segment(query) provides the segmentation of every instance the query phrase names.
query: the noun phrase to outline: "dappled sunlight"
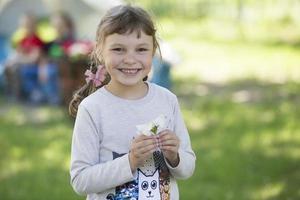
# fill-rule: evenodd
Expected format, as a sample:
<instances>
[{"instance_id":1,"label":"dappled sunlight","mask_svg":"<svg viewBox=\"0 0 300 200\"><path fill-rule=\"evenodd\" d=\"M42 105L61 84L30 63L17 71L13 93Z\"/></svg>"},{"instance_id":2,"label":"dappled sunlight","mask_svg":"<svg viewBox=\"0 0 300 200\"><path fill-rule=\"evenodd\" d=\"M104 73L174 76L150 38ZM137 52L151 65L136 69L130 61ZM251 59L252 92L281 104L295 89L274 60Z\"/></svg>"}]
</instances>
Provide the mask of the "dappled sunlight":
<instances>
[{"instance_id":1,"label":"dappled sunlight","mask_svg":"<svg viewBox=\"0 0 300 200\"><path fill-rule=\"evenodd\" d=\"M258 145L257 142L257 136L253 134L248 134L246 135L240 140L239 147L242 151L249 152Z\"/></svg>"},{"instance_id":2,"label":"dappled sunlight","mask_svg":"<svg viewBox=\"0 0 300 200\"><path fill-rule=\"evenodd\" d=\"M66 169L65 168L65 163L68 161L69 157L69 152L66 152L64 147L65 141L57 141L49 144L45 149L41 150L41 158L43 161L44 162L48 163L47 165L54 165L57 167Z\"/></svg>"},{"instance_id":3,"label":"dappled sunlight","mask_svg":"<svg viewBox=\"0 0 300 200\"><path fill-rule=\"evenodd\" d=\"M29 170L31 169L33 164L30 160L30 159L24 152L22 148L14 146L15 147L11 147L9 154L8 159L5 160L5 166L3 169L1 166L0 175L0 180L3 180L8 178L11 176L15 175L20 172Z\"/></svg>"},{"instance_id":4,"label":"dappled sunlight","mask_svg":"<svg viewBox=\"0 0 300 200\"><path fill-rule=\"evenodd\" d=\"M41 194L46 194L42 199L82 199L73 192L69 182L69 169L72 129L72 123L68 117L64 109L57 107L46 106L38 107L33 107L16 104L4 104L0 118L0 143L1 147L0 158L0 178L1 182L0 193L5 195L6 199L21 199L25 197L30 197L30 199L40 199ZM51 187L51 195L47 195L50 192L49 187ZM13 189L18 185L18 190ZM66 196L67 198L61 197Z\"/></svg>"},{"instance_id":5,"label":"dappled sunlight","mask_svg":"<svg viewBox=\"0 0 300 200\"><path fill-rule=\"evenodd\" d=\"M223 194L217 199L226 199L226 195L232 199L249 199L247 198L268 200L283 199L288 196L299 197L297 186L293 184L300 181L300 177L297 173L300 159L300 139L298 118L300 114L298 97L299 84L291 82L283 84L264 82L254 79L240 79L229 83L215 84L197 81L191 78L191 82L178 82L176 93L178 93L181 101L185 120L190 131L191 141L197 157L197 170L191 181L199 183L207 192L202 191L202 197L215 197L215 193ZM192 95L198 85L204 86L207 92L205 96ZM190 191L199 189L195 186L185 183L180 186Z\"/></svg>"},{"instance_id":6,"label":"dappled sunlight","mask_svg":"<svg viewBox=\"0 0 300 200\"><path fill-rule=\"evenodd\" d=\"M274 122L276 115L277 114L273 111L262 111L258 117L262 123L269 124L267 123L272 123L273 120Z\"/></svg>"},{"instance_id":7,"label":"dappled sunlight","mask_svg":"<svg viewBox=\"0 0 300 200\"><path fill-rule=\"evenodd\" d=\"M300 160L300 138L299 133L290 131L291 130L282 130L280 134L279 133L275 139L274 136L274 132L272 137L270 133L268 138L266 134L261 140L262 140L262 145L266 156L276 157L277 156L282 155L291 159ZM272 139L270 138L273 137Z\"/></svg>"},{"instance_id":8,"label":"dappled sunlight","mask_svg":"<svg viewBox=\"0 0 300 200\"><path fill-rule=\"evenodd\" d=\"M280 182L278 183L269 183L264 185L263 187L252 193L252 195L251 195L253 199L270 199L275 198L281 193L284 188L284 183Z\"/></svg>"},{"instance_id":9,"label":"dappled sunlight","mask_svg":"<svg viewBox=\"0 0 300 200\"><path fill-rule=\"evenodd\" d=\"M66 122L65 124L63 123L56 124L55 126L49 126L49 127L42 130L43 136L46 139L52 142L63 141L70 138L72 134L72 128L71 123ZM70 141L69 142L70 144Z\"/></svg>"},{"instance_id":10,"label":"dappled sunlight","mask_svg":"<svg viewBox=\"0 0 300 200\"><path fill-rule=\"evenodd\" d=\"M51 120L56 119L60 119L64 117L64 113L60 109L54 110L54 113L52 109L54 108L44 107L46 108L40 108L36 110L33 109L32 112L27 113L27 117L29 114L29 119L36 123L44 123Z\"/></svg>"},{"instance_id":11,"label":"dappled sunlight","mask_svg":"<svg viewBox=\"0 0 300 200\"><path fill-rule=\"evenodd\" d=\"M18 126L24 125L26 122L27 121L26 116L24 112L20 112L20 111L19 107L9 107L11 108L4 113L2 113L4 120L9 123L13 122Z\"/></svg>"},{"instance_id":12,"label":"dappled sunlight","mask_svg":"<svg viewBox=\"0 0 300 200\"><path fill-rule=\"evenodd\" d=\"M16 140L10 144L8 140L1 146L9 149L7 157L5 162L7 167L1 170L1 174L6 177L10 176L21 171L28 171L34 166L38 165L48 167L53 165L58 168L62 168L67 170L66 163L69 161L70 147L71 127L67 123L58 124L54 126L51 125L52 121L61 118L66 122L62 112L49 108L33 108L30 114L35 115L35 120L27 118L25 129L15 132L11 129L10 133L8 132L4 134L11 134L11 139ZM5 122L13 124L18 123L17 119L21 116L24 118L27 116L22 107L16 106L9 111ZM34 124L44 124L37 127L38 130L34 130ZM22 124L18 124L18 126L22 126Z\"/></svg>"},{"instance_id":13,"label":"dappled sunlight","mask_svg":"<svg viewBox=\"0 0 300 200\"><path fill-rule=\"evenodd\" d=\"M205 121L201 120L199 116L195 115L195 113L190 110L185 110L183 114L188 127L193 130L195 130L192 132L196 134L199 133L199 135L202 129L203 129L205 125Z\"/></svg>"},{"instance_id":14,"label":"dappled sunlight","mask_svg":"<svg viewBox=\"0 0 300 200\"><path fill-rule=\"evenodd\" d=\"M257 148L261 149L263 155L268 157L272 157L283 156L295 160L300 159L300 137L298 133L291 134L291 132L284 129L280 131L263 131L258 133L246 134L241 138L239 146L241 151L250 153Z\"/></svg>"},{"instance_id":15,"label":"dappled sunlight","mask_svg":"<svg viewBox=\"0 0 300 200\"><path fill-rule=\"evenodd\" d=\"M251 101L254 95L252 95L249 91L245 90L240 90L242 91L238 91L233 94L232 97L233 102L238 103L243 103Z\"/></svg>"},{"instance_id":16,"label":"dappled sunlight","mask_svg":"<svg viewBox=\"0 0 300 200\"><path fill-rule=\"evenodd\" d=\"M0 117L5 121L8 123L14 123L19 126L25 125L29 123L38 124L42 124L48 122L52 120L58 120L64 118L65 113L64 112L61 108L57 107L45 106L40 107L36 106L21 105L19 104L16 105L12 104L7 104L3 106Z\"/></svg>"}]
</instances>

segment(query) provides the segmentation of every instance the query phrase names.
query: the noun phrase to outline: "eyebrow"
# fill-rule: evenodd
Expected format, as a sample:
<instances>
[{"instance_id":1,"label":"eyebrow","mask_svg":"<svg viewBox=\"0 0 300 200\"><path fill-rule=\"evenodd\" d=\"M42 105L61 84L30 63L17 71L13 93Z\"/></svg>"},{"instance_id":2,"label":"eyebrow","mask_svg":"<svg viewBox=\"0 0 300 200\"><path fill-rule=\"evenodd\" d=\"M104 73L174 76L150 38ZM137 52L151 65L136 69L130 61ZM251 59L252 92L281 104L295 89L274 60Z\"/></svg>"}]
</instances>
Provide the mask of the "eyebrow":
<instances>
[{"instance_id":1,"label":"eyebrow","mask_svg":"<svg viewBox=\"0 0 300 200\"><path fill-rule=\"evenodd\" d=\"M115 43L111 45L110 46L110 47L119 46L126 46L126 45L119 43ZM151 46L151 44L147 43L141 43L136 46Z\"/></svg>"}]
</instances>

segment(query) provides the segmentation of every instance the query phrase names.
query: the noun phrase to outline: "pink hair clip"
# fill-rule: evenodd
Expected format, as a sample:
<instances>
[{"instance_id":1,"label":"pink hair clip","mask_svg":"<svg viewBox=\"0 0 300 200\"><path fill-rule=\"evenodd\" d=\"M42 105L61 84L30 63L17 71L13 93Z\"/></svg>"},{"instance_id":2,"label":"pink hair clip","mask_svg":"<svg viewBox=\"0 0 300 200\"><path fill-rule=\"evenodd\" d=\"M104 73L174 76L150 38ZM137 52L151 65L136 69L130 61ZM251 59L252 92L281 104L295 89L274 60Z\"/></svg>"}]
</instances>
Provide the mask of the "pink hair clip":
<instances>
[{"instance_id":1,"label":"pink hair clip","mask_svg":"<svg viewBox=\"0 0 300 200\"><path fill-rule=\"evenodd\" d=\"M106 77L106 69L101 65L100 64L97 68L97 70L95 74L90 70L89 69L85 71L86 81L88 84L92 80L96 87L97 87L101 86Z\"/></svg>"}]
</instances>

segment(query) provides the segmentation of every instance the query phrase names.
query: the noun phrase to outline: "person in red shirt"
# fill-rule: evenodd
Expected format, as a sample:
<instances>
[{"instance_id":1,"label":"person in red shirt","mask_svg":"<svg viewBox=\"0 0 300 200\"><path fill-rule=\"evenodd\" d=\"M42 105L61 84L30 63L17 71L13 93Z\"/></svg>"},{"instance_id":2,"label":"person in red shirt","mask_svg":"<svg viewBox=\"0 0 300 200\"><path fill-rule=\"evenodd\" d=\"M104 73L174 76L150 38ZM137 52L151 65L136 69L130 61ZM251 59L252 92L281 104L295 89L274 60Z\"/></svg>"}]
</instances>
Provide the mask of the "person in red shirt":
<instances>
[{"instance_id":1,"label":"person in red shirt","mask_svg":"<svg viewBox=\"0 0 300 200\"><path fill-rule=\"evenodd\" d=\"M7 61L6 66L6 73L9 78L13 79L17 80L19 86L11 86L19 91L14 91L18 97L22 97L29 100L36 100L38 92L38 67L42 52L44 43L38 36L36 32L36 17L31 13L25 13L20 19L20 26L19 30L23 33L23 37L16 43L16 47L15 54ZM17 83L7 83L10 84L17 84ZM7 81L10 82L10 80Z\"/></svg>"},{"instance_id":2,"label":"person in red shirt","mask_svg":"<svg viewBox=\"0 0 300 200\"><path fill-rule=\"evenodd\" d=\"M37 32L36 27L36 17L31 13L25 13L20 19L20 27L23 37L17 42L16 47L16 54L14 58L15 59L12 59L13 64L20 64L37 63L41 53L41 51L44 45L44 43L39 37L36 32Z\"/></svg>"},{"instance_id":3,"label":"person in red shirt","mask_svg":"<svg viewBox=\"0 0 300 200\"><path fill-rule=\"evenodd\" d=\"M33 52L34 51L38 50L42 48L44 44L38 36L33 32L34 33L28 33L31 35L28 35L20 41L19 48L20 53L27 54L29 54Z\"/></svg>"}]
</instances>

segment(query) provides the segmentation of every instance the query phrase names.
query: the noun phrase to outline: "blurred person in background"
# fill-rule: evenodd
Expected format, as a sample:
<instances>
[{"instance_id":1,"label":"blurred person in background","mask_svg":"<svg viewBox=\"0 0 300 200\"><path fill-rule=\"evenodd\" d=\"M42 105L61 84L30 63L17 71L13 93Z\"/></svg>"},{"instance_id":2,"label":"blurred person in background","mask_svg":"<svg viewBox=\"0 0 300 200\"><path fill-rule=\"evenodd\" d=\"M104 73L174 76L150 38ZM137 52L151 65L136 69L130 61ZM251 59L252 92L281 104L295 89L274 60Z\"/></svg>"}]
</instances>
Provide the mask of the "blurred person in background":
<instances>
[{"instance_id":1,"label":"blurred person in background","mask_svg":"<svg viewBox=\"0 0 300 200\"><path fill-rule=\"evenodd\" d=\"M75 36L75 26L71 17L67 12L63 11L59 11L54 13L50 18L50 22L55 31L56 37L52 42L48 44L49 48L48 54L52 61L57 65L59 74L59 81L60 97L63 104L68 104L72 96L73 91L75 90L74 81L73 63L71 63L70 52L72 47L76 41Z\"/></svg>"},{"instance_id":2,"label":"blurred person in background","mask_svg":"<svg viewBox=\"0 0 300 200\"><path fill-rule=\"evenodd\" d=\"M75 41L75 29L73 21L69 14L65 12L60 11L53 14L50 18L51 23L56 33L56 37L54 41L52 41L49 53L51 57L55 58L59 58L67 56L69 54L70 48L74 43Z\"/></svg>"},{"instance_id":3,"label":"blurred person in background","mask_svg":"<svg viewBox=\"0 0 300 200\"><path fill-rule=\"evenodd\" d=\"M18 98L34 101L38 101L38 64L44 44L37 34L36 23L36 16L32 13L25 13L20 19L19 23L19 27L13 36L13 44L15 48L14 54L9 57L5 64L5 73L7 78L6 83L8 92Z\"/></svg>"},{"instance_id":4,"label":"blurred person in background","mask_svg":"<svg viewBox=\"0 0 300 200\"><path fill-rule=\"evenodd\" d=\"M88 54L92 51L93 47L93 42L85 40L79 40L75 37L76 33L75 26L73 20L69 14L64 11L54 13L51 17L51 23L54 28L56 32L56 39L48 45L50 45L49 56L55 61L58 66L59 70L59 82L61 94L62 101L65 105L68 104L72 97L74 91L78 89L86 80L81 76L85 72L88 60Z\"/></svg>"},{"instance_id":5,"label":"blurred person in background","mask_svg":"<svg viewBox=\"0 0 300 200\"><path fill-rule=\"evenodd\" d=\"M38 68L38 77L39 99L35 100L39 103L47 103L53 105L57 105L60 103L60 99L59 80L59 72L58 65L53 61L49 55L49 45L45 44L43 48L39 59Z\"/></svg>"},{"instance_id":6,"label":"blurred person in background","mask_svg":"<svg viewBox=\"0 0 300 200\"><path fill-rule=\"evenodd\" d=\"M39 61L38 79L41 93L42 97L41 101L51 104L59 104L61 101L64 88L60 86L63 81L60 76L65 76L66 73L70 74L68 59L68 55L71 47L75 41L74 36L75 35L74 26L73 22L70 16L65 12L60 11L53 14L50 18L50 26L52 26L55 32L55 39L44 46L42 55Z\"/></svg>"}]
</instances>

